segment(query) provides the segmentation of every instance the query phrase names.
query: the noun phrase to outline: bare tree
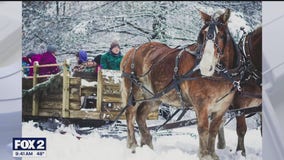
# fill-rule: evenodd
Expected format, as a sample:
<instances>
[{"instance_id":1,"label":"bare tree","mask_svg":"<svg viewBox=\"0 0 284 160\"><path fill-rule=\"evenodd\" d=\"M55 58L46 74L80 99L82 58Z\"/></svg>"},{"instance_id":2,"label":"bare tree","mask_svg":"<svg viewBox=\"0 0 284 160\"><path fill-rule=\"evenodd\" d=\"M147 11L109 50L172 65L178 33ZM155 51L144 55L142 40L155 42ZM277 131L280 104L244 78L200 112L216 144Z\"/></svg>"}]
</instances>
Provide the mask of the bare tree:
<instances>
[{"instance_id":1,"label":"bare tree","mask_svg":"<svg viewBox=\"0 0 284 160\"><path fill-rule=\"evenodd\" d=\"M132 47L146 42L150 40L157 40L173 46L192 43L196 41L198 32L202 24L199 13L197 9L204 8L212 11L228 7L232 9L232 13L238 12L241 13L251 27L261 23L261 2L257 3L247 2L243 4L238 2L232 2L228 3L222 2L199 2L163 1L153 2L143 1L139 2L131 1L72 1L68 2L64 1L25 1L23 4L23 51L25 55L31 50L35 50L43 44L53 44L57 45L61 53L65 53L72 52L82 47L87 50L96 53L101 53L109 48L109 45L113 39L119 39L123 51L125 52ZM244 11L242 7L250 8L250 11Z\"/></svg>"}]
</instances>

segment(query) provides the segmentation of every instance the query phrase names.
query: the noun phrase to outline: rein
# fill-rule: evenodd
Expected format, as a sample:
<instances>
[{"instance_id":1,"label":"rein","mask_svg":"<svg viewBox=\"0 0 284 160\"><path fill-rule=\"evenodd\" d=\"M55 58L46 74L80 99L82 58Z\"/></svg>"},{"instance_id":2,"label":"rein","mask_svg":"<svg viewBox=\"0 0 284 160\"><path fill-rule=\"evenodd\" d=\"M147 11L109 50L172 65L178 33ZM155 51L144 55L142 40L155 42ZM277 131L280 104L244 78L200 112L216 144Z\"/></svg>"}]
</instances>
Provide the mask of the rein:
<instances>
[{"instance_id":1,"label":"rein","mask_svg":"<svg viewBox=\"0 0 284 160\"><path fill-rule=\"evenodd\" d=\"M242 54L243 62L244 60L245 71L247 74L247 75L242 82L242 83L246 83L252 78L255 80L259 87L260 85L261 87L261 72L258 71L252 61L251 56L251 49L253 48L252 43L252 36L253 32L251 32L247 34L244 30L244 28L240 28L243 32L243 34L238 46L240 49ZM247 92L241 92L240 95L244 97L253 98L262 98L262 95L260 94L255 94Z\"/></svg>"},{"instance_id":2,"label":"rein","mask_svg":"<svg viewBox=\"0 0 284 160\"><path fill-rule=\"evenodd\" d=\"M248 44L248 49L249 51L251 47L252 49L251 40L251 33L247 34L241 27L242 32L243 30L243 35L241 39L238 47L237 48L235 42L233 42L235 48L238 56L238 65L235 69L227 70L223 65L218 64L216 67L216 71L224 77L232 82L234 87L224 96L218 99L216 102L220 101L235 90L237 89L238 93L242 96L250 98L262 98L262 96L260 95L242 91L241 86L241 84L246 83L252 76L256 81L260 87L260 83L261 79L258 73L259 73L254 66L251 60L250 52L246 52L246 44ZM234 77L238 77L239 80L234 80ZM245 76L248 72L249 75L245 77ZM246 38L249 37L248 39Z\"/></svg>"},{"instance_id":3,"label":"rein","mask_svg":"<svg viewBox=\"0 0 284 160\"><path fill-rule=\"evenodd\" d=\"M223 99L227 96L235 91L242 92L241 83L242 80L246 72L246 69L243 61L242 60L242 54L241 52L232 38L230 38L232 41L234 49L237 55L237 65L236 67L232 69L228 69L222 64L218 62L217 67L216 65L215 71L222 77L230 81L233 85L233 86L230 91L223 96L216 100L216 103L220 102ZM227 38L227 42L230 36L230 35L228 30L225 30ZM216 77L211 77L214 78Z\"/></svg>"},{"instance_id":4,"label":"rein","mask_svg":"<svg viewBox=\"0 0 284 160\"><path fill-rule=\"evenodd\" d=\"M240 51L238 47L236 45L233 39L231 39L233 44L234 49L237 55L237 65L235 68L229 69L225 68L224 64L218 63L215 69L216 72L226 79L230 81L233 85L233 87L229 93L231 93L235 90L233 90L234 87L237 91L241 91L241 80L242 80L245 73L245 70L243 61L241 61L242 56ZM225 30L227 38L227 41L229 38L227 37L230 37L229 32L228 30ZM221 99L217 100L220 101ZM225 97L224 95L223 99ZM227 93L226 95L228 95Z\"/></svg>"},{"instance_id":5,"label":"rein","mask_svg":"<svg viewBox=\"0 0 284 160\"><path fill-rule=\"evenodd\" d=\"M252 46L252 33L254 32L251 32L247 34L244 30L244 28L241 28L241 29L243 32L243 34L239 44L239 48L241 49L241 52L243 56L243 60L245 64L247 73L249 73L249 75L246 80L249 80L251 77L255 79L259 86L261 86L261 72L257 70L254 64L252 63L251 52L250 53Z\"/></svg>"},{"instance_id":6,"label":"rein","mask_svg":"<svg viewBox=\"0 0 284 160\"><path fill-rule=\"evenodd\" d=\"M139 77L135 74L134 69L134 57L138 49L136 47L134 55L132 56L131 73L122 72L122 77L125 77L131 80L131 85L134 85L146 92L150 94L152 96L149 98L147 98L135 100L132 92L130 93L129 98L130 101L128 102L127 106L131 106L135 105L136 102L150 101L158 99L173 89L175 89L176 90L182 104L185 108L184 104L184 100L183 102L180 86L180 82L181 83L186 80L194 80L199 78L201 77L191 77L194 73L196 71L199 69L199 63L200 59L196 59L194 67L187 72L183 75L178 75L179 65L180 59L183 53L186 52L190 54L193 52L187 52L186 48L182 48L176 57L175 62L174 73L172 81L162 90L155 94L146 87L139 81ZM152 69L152 65L151 68L145 73L149 74ZM147 74L143 74L144 77ZM157 64L159 63L154 63Z\"/></svg>"},{"instance_id":7,"label":"rein","mask_svg":"<svg viewBox=\"0 0 284 160\"><path fill-rule=\"evenodd\" d=\"M208 27L209 27L208 30L206 37L205 42L202 43L202 47L203 49L205 45L208 40L209 40L213 41L214 45L217 49L218 57L218 62L216 66L215 71L224 78L228 80L233 84L233 88L235 88L239 91L241 91L240 81L242 78L244 74L244 70L243 65L240 61L241 54L238 48L233 40L233 46L237 54L237 59L238 57L237 63L238 61L237 67L229 70L228 69L224 67L224 65L220 63L220 56L225 54L224 53L225 47L221 50L220 46L216 42L215 33L217 36L216 26L225 24L218 22L213 19L211 21L207 23ZM228 40L233 38L230 38L230 34L228 30L229 29L225 29L226 37L225 45L223 46L226 46ZM219 77L213 76L215 77L211 77L208 79L220 79L220 77ZM229 92L231 93L234 91L233 89ZM206 28L207 26L203 27ZM202 54L199 55L202 56ZM224 95L223 99L225 97Z\"/></svg>"},{"instance_id":8,"label":"rein","mask_svg":"<svg viewBox=\"0 0 284 160\"><path fill-rule=\"evenodd\" d=\"M134 61L135 56L139 47L137 47L132 57L131 69L131 73L127 73L124 71L126 63L124 64L122 73L121 77L125 77L131 80L131 85L130 92L127 104L126 105L120 112L116 117L113 122L112 127L116 125L116 123L121 115L124 113L129 106L134 106L136 102L151 101L159 98L170 91L175 88L180 94L181 105L182 104L184 104L181 94L179 84L185 80L194 80L201 77L196 77L192 78L193 73L199 69L199 66L200 56L195 56L199 54L197 54L192 52L187 49L187 47L183 47L176 58L174 72L175 73L171 82L161 91L155 94L148 89L148 88L144 86L142 82L139 81L138 77L135 73L134 70L135 66ZM178 65L180 60L181 54L185 52L184 51L197 57L195 63L194 67L187 72L183 75L177 75L178 69ZM135 99L133 93L132 94L133 89L133 85L138 86L136 87L140 88L145 91L153 97L136 100ZM144 76L148 74L152 70L153 64L148 71L144 74L141 76ZM183 110L186 110L185 106L183 106ZM173 115L169 118L171 119L175 116ZM128 62L129 58L130 57L125 61ZM163 60L166 56L162 58ZM159 63L154 63L157 64Z\"/></svg>"},{"instance_id":9,"label":"rein","mask_svg":"<svg viewBox=\"0 0 284 160\"><path fill-rule=\"evenodd\" d=\"M262 98L262 94L255 94L248 92L242 91L244 92L239 92L240 95L244 97L253 98Z\"/></svg>"}]
</instances>

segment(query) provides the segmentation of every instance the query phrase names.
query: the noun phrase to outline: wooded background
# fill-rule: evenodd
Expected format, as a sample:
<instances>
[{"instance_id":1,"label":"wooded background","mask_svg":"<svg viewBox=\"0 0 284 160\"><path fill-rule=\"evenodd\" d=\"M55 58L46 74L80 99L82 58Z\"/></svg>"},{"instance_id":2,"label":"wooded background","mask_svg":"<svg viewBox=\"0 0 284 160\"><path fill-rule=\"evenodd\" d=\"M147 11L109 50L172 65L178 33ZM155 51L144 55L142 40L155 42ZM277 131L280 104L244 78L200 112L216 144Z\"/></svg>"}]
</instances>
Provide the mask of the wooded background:
<instances>
[{"instance_id":1,"label":"wooded background","mask_svg":"<svg viewBox=\"0 0 284 160\"><path fill-rule=\"evenodd\" d=\"M27 55L31 52L39 53L45 50L46 44L52 44L57 46L60 58L59 61L71 56L80 49L84 49L91 55L101 54L106 52L109 48L111 42L115 39L119 41L122 48L123 55L132 47L150 41L159 41L167 44L173 47L180 45L190 44L195 42L199 31L203 24L198 9L210 14L218 10L227 8L231 9L231 17L229 21L229 29L237 42L241 35L239 27L243 26L249 31L260 25L262 16L262 2L199 2L151 1L130 2L128 1L99 1L95 2L87 1L42 1L36 2L30 1L26 1L21 4L23 4L23 33L22 37L23 41L23 55Z\"/></svg>"}]
</instances>

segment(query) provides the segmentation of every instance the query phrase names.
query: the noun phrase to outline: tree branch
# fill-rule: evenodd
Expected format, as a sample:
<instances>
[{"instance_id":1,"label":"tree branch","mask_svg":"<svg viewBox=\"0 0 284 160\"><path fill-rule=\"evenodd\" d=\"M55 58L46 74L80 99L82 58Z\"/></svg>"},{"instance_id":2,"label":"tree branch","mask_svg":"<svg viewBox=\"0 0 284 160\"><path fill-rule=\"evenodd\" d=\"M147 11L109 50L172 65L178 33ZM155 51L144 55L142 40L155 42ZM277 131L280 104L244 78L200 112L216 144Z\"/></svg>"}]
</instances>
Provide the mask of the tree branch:
<instances>
[{"instance_id":1,"label":"tree branch","mask_svg":"<svg viewBox=\"0 0 284 160\"><path fill-rule=\"evenodd\" d=\"M151 35L151 33L147 31L144 30L146 29L143 29L127 21L125 21L126 24L132 27L145 34Z\"/></svg>"},{"instance_id":2,"label":"tree branch","mask_svg":"<svg viewBox=\"0 0 284 160\"><path fill-rule=\"evenodd\" d=\"M43 42L47 44L48 44L46 41L36 34L34 34L35 37L39 39Z\"/></svg>"}]
</instances>

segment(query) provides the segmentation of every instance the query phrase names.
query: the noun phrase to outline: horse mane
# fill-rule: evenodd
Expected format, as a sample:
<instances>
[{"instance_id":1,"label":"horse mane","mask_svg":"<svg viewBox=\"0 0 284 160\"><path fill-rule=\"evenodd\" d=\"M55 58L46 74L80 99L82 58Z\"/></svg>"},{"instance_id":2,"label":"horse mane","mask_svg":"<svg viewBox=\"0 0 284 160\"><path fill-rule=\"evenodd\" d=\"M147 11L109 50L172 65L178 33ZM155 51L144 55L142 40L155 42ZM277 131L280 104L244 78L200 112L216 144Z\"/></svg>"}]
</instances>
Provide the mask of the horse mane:
<instances>
[{"instance_id":1,"label":"horse mane","mask_svg":"<svg viewBox=\"0 0 284 160\"><path fill-rule=\"evenodd\" d=\"M261 27L257 27L252 33L252 37L256 37L258 40L258 38L262 38L262 27L260 26Z\"/></svg>"},{"instance_id":2,"label":"horse mane","mask_svg":"<svg viewBox=\"0 0 284 160\"><path fill-rule=\"evenodd\" d=\"M219 10L214 13L213 14L211 17L213 18L211 19L215 19L213 20L217 21L217 18L221 16L223 13L221 10Z\"/></svg>"},{"instance_id":3,"label":"horse mane","mask_svg":"<svg viewBox=\"0 0 284 160\"><path fill-rule=\"evenodd\" d=\"M262 27L260 26L258 27L252 32L252 36L254 36L258 34L262 35Z\"/></svg>"}]
</instances>

